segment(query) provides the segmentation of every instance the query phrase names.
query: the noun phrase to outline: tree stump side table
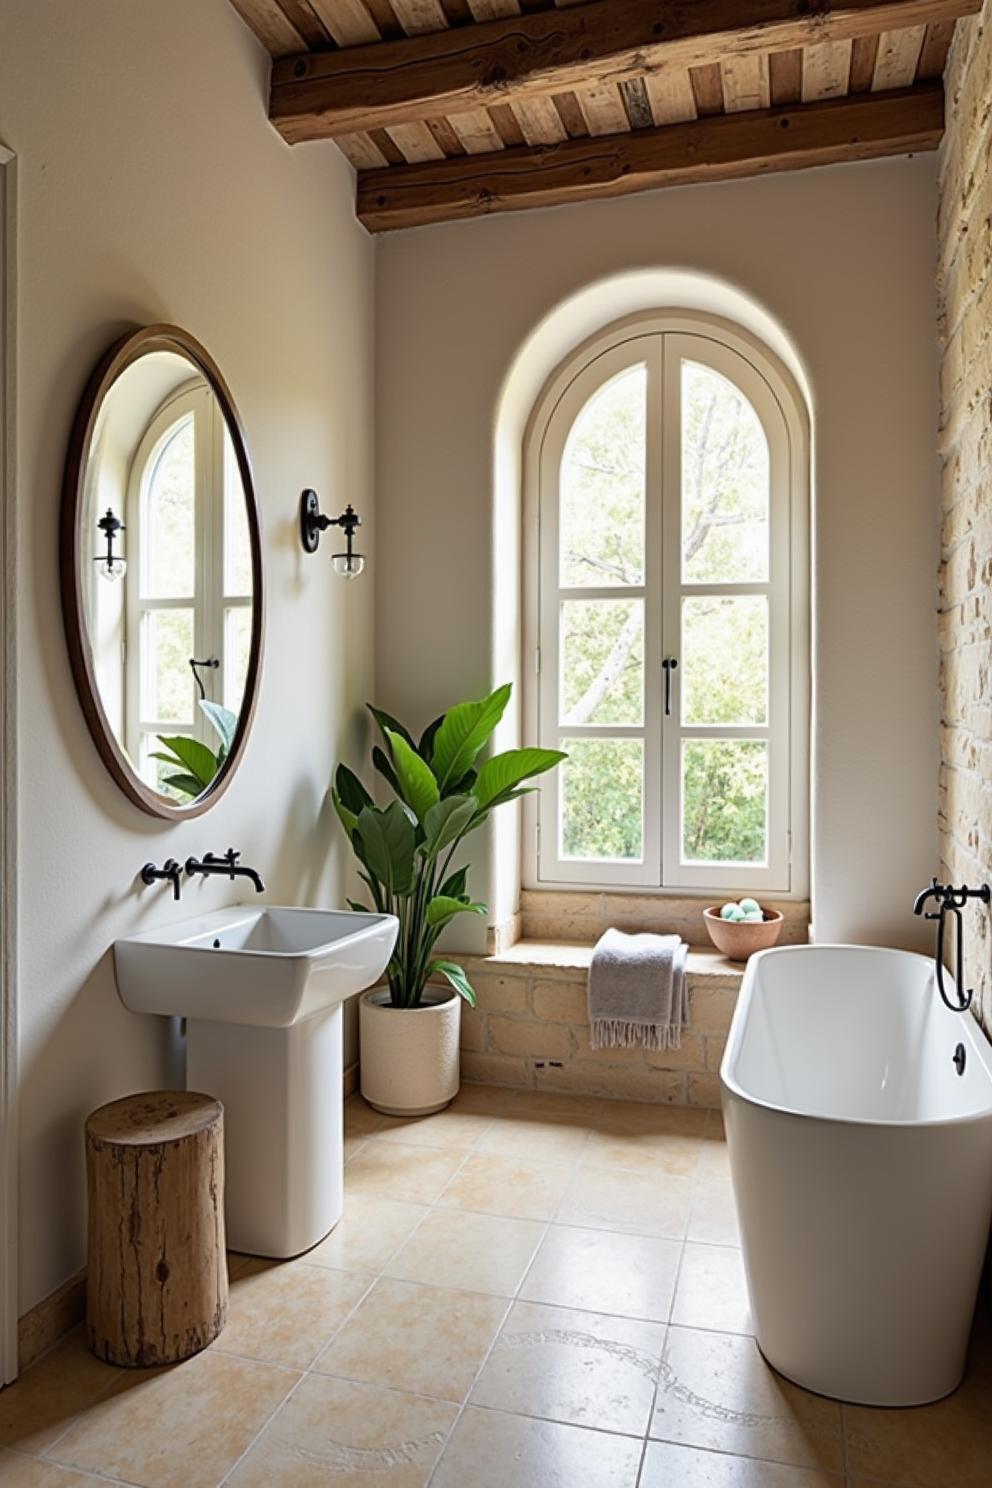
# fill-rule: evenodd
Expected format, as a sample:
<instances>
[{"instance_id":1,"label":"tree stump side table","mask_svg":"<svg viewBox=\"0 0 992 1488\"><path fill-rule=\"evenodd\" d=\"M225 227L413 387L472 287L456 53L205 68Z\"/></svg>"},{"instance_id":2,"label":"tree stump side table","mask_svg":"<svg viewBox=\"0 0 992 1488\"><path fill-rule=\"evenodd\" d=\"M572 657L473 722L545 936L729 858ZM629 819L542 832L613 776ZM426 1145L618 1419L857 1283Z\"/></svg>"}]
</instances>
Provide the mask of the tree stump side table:
<instances>
[{"instance_id":1,"label":"tree stump side table","mask_svg":"<svg viewBox=\"0 0 992 1488\"><path fill-rule=\"evenodd\" d=\"M226 1320L228 1289L224 1218L223 1106L214 1098L186 1090L141 1093L108 1104L91 1113L86 1122L88 1209L87 1334L90 1349L101 1359L120 1366L138 1367L178 1362L203 1349L218 1336Z\"/></svg>"}]
</instances>

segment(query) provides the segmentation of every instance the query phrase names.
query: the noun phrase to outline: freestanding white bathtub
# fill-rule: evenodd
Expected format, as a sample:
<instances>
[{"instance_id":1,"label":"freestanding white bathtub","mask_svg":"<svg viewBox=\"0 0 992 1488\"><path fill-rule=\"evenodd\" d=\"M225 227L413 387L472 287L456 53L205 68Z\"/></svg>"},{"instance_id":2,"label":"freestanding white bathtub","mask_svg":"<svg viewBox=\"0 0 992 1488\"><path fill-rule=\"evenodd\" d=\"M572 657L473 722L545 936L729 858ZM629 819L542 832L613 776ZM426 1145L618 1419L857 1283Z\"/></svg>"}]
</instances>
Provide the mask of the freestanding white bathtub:
<instances>
[{"instance_id":1,"label":"freestanding white bathtub","mask_svg":"<svg viewBox=\"0 0 992 1488\"><path fill-rule=\"evenodd\" d=\"M992 1049L972 1016L946 1010L934 985L933 961L899 951L838 945L784 947L757 954L748 963L721 1070L722 1101L757 1342L768 1361L785 1376L808 1389L851 1402L889 1406L922 1404L949 1394L960 1383L992 1211ZM965 1052L964 1070L959 1076L953 1057L959 1044Z\"/></svg>"}]
</instances>

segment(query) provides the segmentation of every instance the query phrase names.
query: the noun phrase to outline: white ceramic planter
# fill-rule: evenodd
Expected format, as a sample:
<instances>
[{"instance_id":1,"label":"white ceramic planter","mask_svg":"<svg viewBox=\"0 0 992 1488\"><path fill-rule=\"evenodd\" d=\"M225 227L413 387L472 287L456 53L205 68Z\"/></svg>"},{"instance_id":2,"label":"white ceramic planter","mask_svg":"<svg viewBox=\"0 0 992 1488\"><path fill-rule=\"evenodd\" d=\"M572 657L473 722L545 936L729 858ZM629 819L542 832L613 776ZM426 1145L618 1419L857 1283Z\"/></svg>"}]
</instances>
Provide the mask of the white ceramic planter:
<instances>
[{"instance_id":1,"label":"white ceramic planter","mask_svg":"<svg viewBox=\"0 0 992 1488\"><path fill-rule=\"evenodd\" d=\"M459 1058L461 998L447 988L427 987L424 1004L417 1008L395 1008L390 1004L388 987L375 987L362 995L360 1003L360 1070L362 1095L374 1108L391 1115L423 1115L443 1109L458 1093L460 1078Z\"/></svg>"}]
</instances>

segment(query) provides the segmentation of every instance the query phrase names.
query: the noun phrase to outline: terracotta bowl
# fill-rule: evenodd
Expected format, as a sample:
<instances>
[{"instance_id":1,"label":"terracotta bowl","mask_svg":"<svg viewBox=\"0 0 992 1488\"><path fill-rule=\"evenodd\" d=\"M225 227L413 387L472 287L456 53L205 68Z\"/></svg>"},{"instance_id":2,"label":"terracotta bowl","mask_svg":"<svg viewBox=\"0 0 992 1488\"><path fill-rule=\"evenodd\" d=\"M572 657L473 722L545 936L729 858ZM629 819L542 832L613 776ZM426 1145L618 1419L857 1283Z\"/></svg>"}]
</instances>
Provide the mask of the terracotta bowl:
<instances>
[{"instance_id":1,"label":"terracotta bowl","mask_svg":"<svg viewBox=\"0 0 992 1488\"><path fill-rule=\"evenodd\" d=\"M738 922L723 920L720 916L720 905L704 909L704 919L711 940L718 950L731 960L746 961L753 953L773 947L779 939L783 922L782 912L765 910L763 922Z\"/></svg>"}]
</instances>

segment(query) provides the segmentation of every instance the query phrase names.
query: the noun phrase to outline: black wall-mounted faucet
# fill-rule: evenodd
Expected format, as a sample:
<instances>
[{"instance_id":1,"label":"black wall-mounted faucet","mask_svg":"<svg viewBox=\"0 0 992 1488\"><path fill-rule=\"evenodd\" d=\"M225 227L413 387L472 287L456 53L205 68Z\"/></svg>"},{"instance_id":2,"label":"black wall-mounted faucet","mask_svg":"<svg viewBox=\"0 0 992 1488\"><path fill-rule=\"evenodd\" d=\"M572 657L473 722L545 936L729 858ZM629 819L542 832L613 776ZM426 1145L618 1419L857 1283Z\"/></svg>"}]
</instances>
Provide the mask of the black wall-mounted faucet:
<instances>
[{"instance_id":1,"label":"black wall-mounted faucet","mask_svg":"<svg viewBox=\"0 0 992 1488\"><path fill-rule=\"evenodd\" d=\"M176 901L180 900L181 894L181 866L174 858L168 858L160 870L154 863L148 862L141 868L140 875L142 882L149 886L160 880L172 882L173 896Z\"/></svg>"},{"instance_id":2,"label":"black wall-mounted faucet","mask_svg":"<svg viewBox=\"0 0 992 1488\"><path fill-rule=\"evenodd\" d=\"M986 883L977 888L939 884L935 876L929 887L918 894L914 903L914 914L923 916L929 920L938 922L935 958L935 975L938 991L945 1005L953 1011L962 1012L969 1010L973 997L973 990L966 989L964 973L964 939L962 910L970 899L976 899L988 906L992 900L992 888ZM956 948L955 971L958 985L956 1001L950 998L944 984L944 959L945 923L949 913L956 919ZM924 909L931 897L939 907L931 912Z\"/></svg>"},{"instance_id":3,"label":"black wall-mounted faucet","mask_svg":"<svg viewBox=\"0 0 992 1488\"><path fill-rule=\"evenodd\" d=\"M251 880L258 894L264 892L264 884L258 872L250 867L237 865L240 854L230 847L223 856L207 852L201 860L191 856L186 859L185 868L188 875L227 875L232 881L237 877L243 877Z\"/></svg>"}]
</instances>

